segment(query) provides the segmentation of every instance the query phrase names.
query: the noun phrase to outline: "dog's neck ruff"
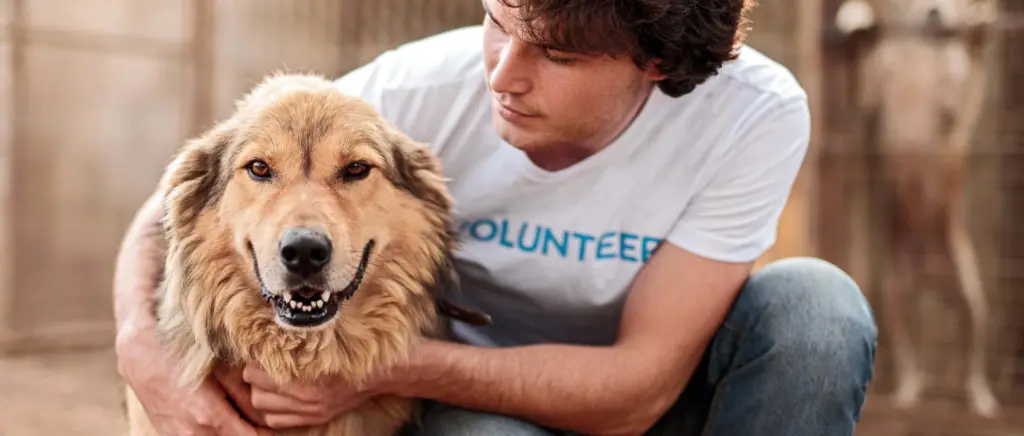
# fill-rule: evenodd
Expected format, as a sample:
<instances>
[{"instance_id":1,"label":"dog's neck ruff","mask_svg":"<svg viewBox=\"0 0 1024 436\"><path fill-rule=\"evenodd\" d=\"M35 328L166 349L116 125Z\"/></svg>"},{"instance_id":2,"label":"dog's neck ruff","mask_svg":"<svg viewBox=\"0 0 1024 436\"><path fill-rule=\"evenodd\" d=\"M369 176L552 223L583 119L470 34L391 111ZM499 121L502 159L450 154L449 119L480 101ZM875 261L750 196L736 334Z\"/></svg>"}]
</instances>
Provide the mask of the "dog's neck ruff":
<instances>
[{"instance_id":1,"label":"dog's neck ruff","mask_svg":"<svg viewBox=\"0 0 1024 436\"><path fill-rule=\"evenodd\" d=\"M341 291L335 292L336 298L340 298L344 301L351 299L361 284L367 268L372 250L375 245L375 240L370 238L364 246L360 260L353 278L347 286ZM252 254L254 270L261 289L261 295L268 303L275 297L265 284L259 273L259 267L254 253ZM250 251L254 250L250 245Z\"/></svg>"}]
</instances>

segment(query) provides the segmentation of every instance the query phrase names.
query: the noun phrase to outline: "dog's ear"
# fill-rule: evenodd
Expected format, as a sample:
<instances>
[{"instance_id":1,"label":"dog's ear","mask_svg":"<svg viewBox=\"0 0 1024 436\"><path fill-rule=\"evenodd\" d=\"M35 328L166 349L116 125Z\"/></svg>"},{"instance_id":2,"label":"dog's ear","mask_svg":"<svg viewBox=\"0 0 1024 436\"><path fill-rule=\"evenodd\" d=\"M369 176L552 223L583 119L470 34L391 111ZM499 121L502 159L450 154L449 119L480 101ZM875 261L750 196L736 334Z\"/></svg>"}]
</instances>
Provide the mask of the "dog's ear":
<instances>
[{"instance_id":1,"label":"dog's ear","mask_svg":"<svg viewBox=\"0 0 1024 436\"><path fill-rule=\"evenodd\" d=\"M443 293L450 289L458 289L459 283L452 253L456 246L456 233L450 217L454 202L447 188L439 160L427 145L413 140L403 133L393 128L389 128L387 135L393 147L393 160L397 175L396 185L429 205L443 228L440 232L442 236L441 247L445 253L436 273L437 281L434 291L434 298L439 314L477 326L490 324L492 318L485 313L474 309L464 307L448 299Z\"/></svg>"},{"instance_id":2,"label":"dog's ear","mask_svg":"<svg viewBox=\"0 0 1024 436\"><path fill-rule=\"evenodd\" d=\"M971 56L975 62L987 62L988 49L993 46L996 35L995 23L998 15L998 6L993 0L975 0L968 5L964 14L965 38L967 42Z\"/></svg>"},{"instance_id":3,"label":"dog's ear","mask_svg":"<svg viewBox=\"0 0 1024 436\"><path fill-rule=\"evenodd\" d=\"M234 122L230 120L218 125L197 138L188 141L176 155L168 166L160 182L160 188L163 194L165 218L164 225L171 234L179 239L193 227L201 210L218 201L223 191L224 181L228 175L222 167L222 159L234 138Z\"/></svg>"},{"instance_id":4,"label":"dog's ear","mask_svg":"<svg viewBox=\"0 0 1024 436\"><path fill-rule=\"evenodd\" d=\"M222 167L222 159L233 140L234 125L231 119L216 126L200 136L187 142L174 157L166 169L160 182L163 199L163 225L168 242L168 261L176 263L177 268L170 268L158 295L159 329L172 354L185 365L180 369L179 380L180 386L196 386L211 369L215 359L214 347L209 337L198 333L209 330L210 317L202 314L191 318L184 316L191 311L181 309L192 301L194 296L190 291L196 284L190 259L196 244L194 232L201 211L217 201L223 193L224 181L227 175Z\"/></svg>"},{"instance_id":5,"label":"dog's ear","mask_svg":"<svg viewBox=\"0 0 1024 436\"><path fill-rule=\"evenodd\" d=\"M434 292L435 303L438 311L441 315L476 326L483 326L491 324L492 319L487 313L460 305L450 300L444 293L446 290L460 290L457 272L454 266L454 260L450 251L445 258L445 262L440 268L438 275L439 279Z\"/></svg>"},{"instance_id":6,"label":"dog's ear","mask_svg":"<svg viewBox=\"0 0 1024 436\"><path fill-rule=\"evenodd\" d=\"M393 160L397 176L395 183L398 187L409 192L415 197L424 201L446 217L450 214L454 203L446 187L440 163L427 144L415 141L402 132L389 126L386 133L393 150Z\"/></svg>"}]
</instances>

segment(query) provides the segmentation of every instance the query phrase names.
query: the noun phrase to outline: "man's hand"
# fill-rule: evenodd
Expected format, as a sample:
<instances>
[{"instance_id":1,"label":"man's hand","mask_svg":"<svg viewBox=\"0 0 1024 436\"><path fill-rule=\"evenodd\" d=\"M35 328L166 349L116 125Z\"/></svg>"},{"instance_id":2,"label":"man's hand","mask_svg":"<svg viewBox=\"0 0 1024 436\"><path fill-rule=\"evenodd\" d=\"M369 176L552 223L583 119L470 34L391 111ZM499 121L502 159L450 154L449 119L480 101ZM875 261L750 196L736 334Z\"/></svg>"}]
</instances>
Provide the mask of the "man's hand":
<instances>
[{"instance_id":1,"label":"man's hand","mask_svg":"<svg viewBox=\"0 0 1024 436\"><path fill-rule=\"evenodd\" d=\"M158 341L154 329L140 329L133 332L122 330L119 334L117 348L119 371L131 387L135 395L144 408L152 426L161 435L192 435L243 436L272 435L271 430L258 428L247 422L234 410L223 387L212 376L204 381L200 387L193 391L176 386L176 373L169 356Z\"/></svg>"},{"instance_id":2,"label":"man's hand","mask_svg":"<svg viewBox=\"0 0 1024 436\"><path fill-rule=\"evenodd\" d=\"M354 409L377 393L378 381L373 381L359 389L340 377L333 377L316 384L304 384L296 383L278 386L269 374L254 364L250 364L243 370L243 380L251 385L251 404L269 428L278 429L316 425L321 425L330 421L340 414ZM237 403L245 400L234 395Z\"/></svg>"}]
</instances>

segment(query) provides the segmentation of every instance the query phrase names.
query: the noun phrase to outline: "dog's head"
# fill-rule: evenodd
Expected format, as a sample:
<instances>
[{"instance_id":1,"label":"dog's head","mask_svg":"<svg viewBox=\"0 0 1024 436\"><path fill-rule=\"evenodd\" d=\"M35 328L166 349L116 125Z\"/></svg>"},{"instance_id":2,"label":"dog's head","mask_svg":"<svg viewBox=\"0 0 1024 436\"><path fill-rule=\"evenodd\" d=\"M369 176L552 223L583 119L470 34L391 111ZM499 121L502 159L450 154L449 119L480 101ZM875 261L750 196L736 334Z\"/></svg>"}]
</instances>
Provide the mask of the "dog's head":
<instances>
[{"instance_id":1,"label":"dog's head","mask_svg":"<svg viewBox=\"0 0 1024 436\"><path fill-rule=\"evenodd\" d=\"M186 145L170 165L162 181L169 251L165 317L183 317L202 347L215 348L207 336L231 323L271 324L291 335L341 331L348 327L372 324L371 318L388 311L402 312L404 317L429 319L433 302L432 287L445 268L452 241L449 219L451 203L437 162L425 145L417 143L384 121L370 104L340 92L328 81L314 76L277 74L268 78L238 103L233 116Z\"/></svg>"},{"instance_id":2,"label":"dog's head","mask_svg":"<svg viewBox=\"0 0 1024 436\"><path fill-rule=\"evenodd\" d=\"M995 2L988 0L844 0L837 14L836 27L845 34L858 34L862 36L859 55L853 64L858 68L858 102L878 125L876 134L890 152L897 149L911 153L927 152L947 148L947 144L962 144L972 128L984 94L986 56L991 42L991 27L995 14Z\"/></svg>"},{"instance_id":3,"label":"dog's head","mask_svg":"<svg viewBox=\"0 0 1024 436\"><path fill-rule=\"evenodd\" d=\"M995 3L991 0L846 0L840 6L838 24L840 29L846 31L850 30L845 24L857 23L860 28L876 25L889 26L903 26L905 31L911 28L922 29L928 27L956 27L978 25L991 20L994 13Z\"/></svg>"}]
</instances>

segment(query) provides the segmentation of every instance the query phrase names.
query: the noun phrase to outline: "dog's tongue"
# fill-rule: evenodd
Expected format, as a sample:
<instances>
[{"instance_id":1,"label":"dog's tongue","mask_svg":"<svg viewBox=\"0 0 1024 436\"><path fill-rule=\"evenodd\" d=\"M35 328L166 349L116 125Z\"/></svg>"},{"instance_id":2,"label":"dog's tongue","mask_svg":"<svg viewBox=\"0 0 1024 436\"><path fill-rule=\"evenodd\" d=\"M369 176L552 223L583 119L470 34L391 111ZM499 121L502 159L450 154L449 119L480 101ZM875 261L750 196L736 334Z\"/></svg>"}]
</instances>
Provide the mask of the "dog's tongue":
<instances>
[{"instance_id":1,"label":"dog's tongue","mask_svg":"<svg viewBox=\"0 0 1024 436\"><path fill-rule=\"evenodd\" d=\"M308 300L312 299L317 296L319 292L312 289L303 288L293 292L298 295Z\"/></svg>"}]
</instances>

